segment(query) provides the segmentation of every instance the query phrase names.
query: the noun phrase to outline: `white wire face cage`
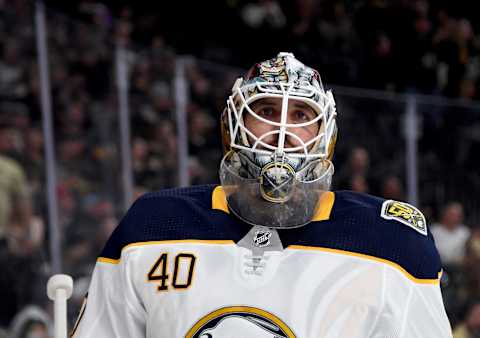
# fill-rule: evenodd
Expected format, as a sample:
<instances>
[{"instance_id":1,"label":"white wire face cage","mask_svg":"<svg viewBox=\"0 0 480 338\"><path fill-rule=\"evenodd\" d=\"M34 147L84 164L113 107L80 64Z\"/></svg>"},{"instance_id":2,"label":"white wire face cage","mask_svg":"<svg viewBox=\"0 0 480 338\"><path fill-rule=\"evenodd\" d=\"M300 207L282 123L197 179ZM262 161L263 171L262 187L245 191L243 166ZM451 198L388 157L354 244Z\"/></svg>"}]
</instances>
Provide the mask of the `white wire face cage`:
<instances>
[{"instance_id":1,"label":"white wire face cage","mask_svg":"<svg viewBox=\"0 0 480 338\"><path fill-rule=\"evenodd\" d=\"M331 144L335 137L336 127L335 119L336 115L335 102L331 91L324 92L310 85L301 85L278 82L255 82L242 85L244 79L238 78L232 90L232 94L227 101L228 126L230 137L230 144L232 148L265 155L280 154L285 154L293 158L316 159L328 159L332 150ZM281 107L280 121L273 121L260 116L251 108L251 104L259 100L268 98L281 99ZM288 103L293 100L303 102L312 108L316 114L315 118L302 123L288 123ZM270 130L261 135L256 135L243 124L248 113L253 118L272 127ZM294 131L316 124L320 126L316 135L308 140L303 140ZM293 147L286 147L287 136L293 138L298 145ZM276 134L277 140L276 145L268 143L264 140Z\"/></svg>"}]
</instances>

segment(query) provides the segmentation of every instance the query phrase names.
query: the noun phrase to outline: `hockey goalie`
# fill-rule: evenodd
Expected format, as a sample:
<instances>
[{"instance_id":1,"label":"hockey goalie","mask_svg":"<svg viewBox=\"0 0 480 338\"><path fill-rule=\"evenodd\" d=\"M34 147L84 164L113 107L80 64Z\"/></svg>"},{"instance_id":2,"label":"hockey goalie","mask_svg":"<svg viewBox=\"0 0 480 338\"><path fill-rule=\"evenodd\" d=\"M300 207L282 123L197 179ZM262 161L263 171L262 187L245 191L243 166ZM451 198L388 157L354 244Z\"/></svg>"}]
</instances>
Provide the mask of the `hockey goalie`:
<instances>
[{"instance_id":1,"label":"hockey goalie","mask_svg":"<svg viewBox=\"0 0 480 338\"><path fill-rule=\"evenodd\" d=\"M300 62L290 53L281 53L271 59L254 65L246 75L235 82L221 117L225 153L219 169L221 185L175 189L146 194L135 202L112 235L97 261L88 294L72 334L76 338L267 338L443 338L452 337L439 286L441 263L425 218L417 208L406 203L345 191L331 191L330 186L334 170L332 160L337 134L335 99L332 92L324 88L318 72Z\"/></svg>"}]
</instances>

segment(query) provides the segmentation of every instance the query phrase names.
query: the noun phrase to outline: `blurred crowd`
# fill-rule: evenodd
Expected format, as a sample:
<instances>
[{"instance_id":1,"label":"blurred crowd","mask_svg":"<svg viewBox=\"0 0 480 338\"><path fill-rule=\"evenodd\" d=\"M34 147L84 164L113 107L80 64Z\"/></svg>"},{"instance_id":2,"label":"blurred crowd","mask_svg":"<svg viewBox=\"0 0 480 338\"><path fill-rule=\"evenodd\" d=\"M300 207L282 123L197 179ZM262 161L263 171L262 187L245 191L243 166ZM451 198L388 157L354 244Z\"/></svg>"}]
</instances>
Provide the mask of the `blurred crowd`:
<instances>
[{"instance_id":1,"label":"blurred crowd","mask_svg":"<svg viewBox=\"0 0 480 338\"><path fill-rule=\"evenodd\" d=\"M221 151L218 117L230 86L243 69L221 66L225 63L244 68L253 62L276 54L279 49L291 50L306 63L318 68L329 84L366 87L392 91L414 91L467 99L478 99L478 23L471 12L452 11L448 6L424 0L408 1L333 1L307 0L287 1L223 1L216 12L217 20L197 27L174 25L166 14L151 15L135 8L91 1L80 1L66 14L61 6L48 9L49 54L53 108L59 221L64 271L74 277L76 284L69 315L73 319L85 294L96 257L123 213L115 59L115 47L120 45L128 49L132 161L136 197L146 191L175 186L178 182L178 149L174 78L178 53L191 53L197 57L184 58L189 100L187 104L189 177L192 184L216 183ZM36 56L33 1L12 0L0 2L0 266L0 336L45 338L51 335L51 309L45 293L45 282L51 273L45 178L45 153L40 104L40 86ZM480 331L480 225L466 222L474 212L467 201L476 198L469 191L479 191L478 165L472 155L480 144L478 122L464 114L465 128L452 131L466 151L460 154L443 133L455 125L452 115L436 111L424 125L419 147L426 164L420 168L422 202L445 267L441 282L448 313L456 329L455 338L477 337ZM379 120L376 104L352 100L337 95L341 133L336 158L335 189L348 189L406 201L404 149L395 149L403 131L398 116L404 109L385 106L385 117ZM468 178L468 187L440 188L441 204L433 196L438 196L440 184L427 181L436 175L440 180ZM444 146L457 157L444 158ZM366 112L360 122L355 118L359 111ZM236 26L235 33L221 27ZM465 167L465 172L454 171L460 166ZM463 195L453 194L460 188Z\"/></svg>"},{"instance_id":2,"label":"blurred crowd","mask_svg":"<svg viewBox=\"0 0 480 338\"><path fill-rule=\"evenodd\" d=\"M128 7L111 0L114 13L127 14L125 8L131 9L130 17L142 23L135 26L132 33L135 38L147 42L156 34L160 33L179 53L191 53L210 60L244 67L283 50L292 51L301 60L319 70L329 83L399 91L414 91L469 99L478 98L479 62L478 56L480 15L471 1L387 0L253 0L247 1L229 0L206 4L200 2L185 4L181 2L166 3L163 11L153 11L148 6L132 4ZM169 15L178 12L182 15Z\"/></svg>"}]
</instances>

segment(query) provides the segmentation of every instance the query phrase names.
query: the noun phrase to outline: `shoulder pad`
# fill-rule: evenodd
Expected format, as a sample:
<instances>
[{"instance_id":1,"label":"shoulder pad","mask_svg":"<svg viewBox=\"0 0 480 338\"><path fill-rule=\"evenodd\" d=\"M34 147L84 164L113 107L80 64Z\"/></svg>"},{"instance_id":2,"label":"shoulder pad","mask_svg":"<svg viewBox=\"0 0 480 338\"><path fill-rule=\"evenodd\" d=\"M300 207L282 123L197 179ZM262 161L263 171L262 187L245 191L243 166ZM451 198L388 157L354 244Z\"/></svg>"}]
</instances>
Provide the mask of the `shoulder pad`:
<instances>
[{"instance_id":1,"label":"shoulder pad","mask_svg":"<svg viewBox=\"0 0 480 338\"><path fill-rule=\"evenodd\" d=\"M135 201L111 235L101 254L102 257L118 259L123 248L132 243L152 241L173 240L183 239L190 236L197 237L203 234L201 226L208 214L212 188L207 186L201 186L194 188L181 188L164 190L145 194Z\"/></svg>"},{"instance_id":2,"label":"shoulder pad","mask_svg":"<svg viewBox=\"0 0 480 338\"><path fill-rule=\"evenodd\" d=\"M233 218L227 214L212 209L212 192L215 186L204 185L186 188L169 189L146 194L138 199L130 208L110 237L100 256L112 259L119 259L123 248L130 244L144 242L154 242L159 241L195 239L200 240L238 240L245 235L243 228L238 226Z\"/></svg>"},{"instance_id":3,"label":"shoulder pad","mask_svg":"<svg viewBox=\"0 0 480 338\"><path fill-rule=\"evenodd\" d=\"M366 255L386 260L397 264L415 278L420 279L436 280L441 269L441 262L432 236L427 227L425 216L415 207L405 202L384 199L374 196L347 191L337 191L335 195L335 201L330 219L324 222L319 226L307 227L308 231L303 234L298 230L298 235L306 245L337 249ZM292 243L300 240L287 238Z\"/></svg>"}]
</instances>

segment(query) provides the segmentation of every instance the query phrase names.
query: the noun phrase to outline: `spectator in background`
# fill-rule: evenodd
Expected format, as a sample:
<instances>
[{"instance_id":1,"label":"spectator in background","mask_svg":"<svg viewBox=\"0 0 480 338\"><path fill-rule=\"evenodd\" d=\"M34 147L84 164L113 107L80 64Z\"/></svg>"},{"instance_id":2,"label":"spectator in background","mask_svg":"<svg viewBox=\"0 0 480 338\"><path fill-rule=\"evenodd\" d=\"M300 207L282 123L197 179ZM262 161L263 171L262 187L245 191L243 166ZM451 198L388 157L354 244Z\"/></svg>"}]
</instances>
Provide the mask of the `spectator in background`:
<instances>
[{"instance_id":1,"label":"spectator in background","mask_svg":"<svg viewBox=\"0 0 480 338\"><path fill-rule=\"evenodd\" d=\"M435 88L437 60L432 48L432 42L431 44L434 26L430 14L432 9L429 1L425 0L417 0L413 5L413 9L415 17L413 24L415 37L413 41L413 48L406 51L408 53L413 53L414 61L414 69L417 74L415 83L418 89L427 92L432 92ZM413 80L416 78L411 78L411 72L406 72L405 76L407 80ZM412 41L406 41L405 43L411 44Z\"/></svg>"},{"instance_id":2,"label":"spectator in background","mask_svg":"<svg viewBox=\"0 0 480 338\"><path fill-rule=\"evenodd\" d=\"M42 130L36 126L28 129L24 135L24 139L25 145L22 160L21 158L21 163L26 173L33 200L38 201L42 200L41 195L43 192L43 182L45 177L44 147L44 142ZM40 214L39 206L37 204L35 212L36 214Z\"/></svg>"},{"instance_id":3,"label":"spectator in background","mask_svg":"<svg viewBox=\"0 0 480 338\"><path fill-rule=\"evenodd\" d=\"M464 78L472 75L469 71L469 65L472 61L472 56L476 54L474 43L474 33L470 21L464 18L457 20L450 18L446 11L439 11L439 17L441 25L434 36L433 41L440 63L439 81L440 87L444 90L444 94L451 97L457 97L461 95L468 97L474 95L474 93L469 93L466 87L462 89L462 83L465 87Z\"/></svg>"},{"instance_id":4,"label":"spectator in background","mask_svg":"<svg viewBox=\"0 0 480 338\"><path fill-rule=\"evenodd\" d=\"M470 306L468 310L467 315L464 321L459 324L453 331L453 338L476 338L480 337L480 300L476 299L478 300L473 301Z\"/></svg>"},{"instance_id":5,"label":"spectator in background","mask_svg":"<svg viewBox=\"0 0 480 338\"><path fill-rule=\"evenodd\" d=\"M67 137L60 142L58 148L58 170L60 178L65 179L71 176L77 176L82 179L93 179L97 175L96 168L91 166L92 162L90 147L85 138L79 135L75 136L71 136Z\"/></svg>"},{"instance_id":6,"label":"spectator in background","mask_svg":"<svg viewBox=\"0 0 480 338\"><path fill-rule=\"evenodd\" d=\"M321 48L322 52L318 53L325 68L328 69L328 78L335 83L343 83L346 85L350 85L354 84L358 76L358 62L361 57L357 35L352 20L352 13L348 11L345 1L341 0L336 0L331 2L325 2L326 7L324 16L318 22L318 29L322 43ZM334 58L328 57L331 53L337 56Z\"/></svg>"},{"instance_id":7,"label":"spectator in background","mask_svg":"<svg viewBox=\"0 0 480 338\"><path fill-rule=\"evenodd\" d=\"M59 125L60 129L59 133L62 138L71 137L83 137L88 136L88 130L91 124L88 117L84 100L74 100L68 102L68 106L59 114Z\"/></svg>"},{"instance_id":8,"label":"spectator in background","mask_svg":"<svg viewBox=\"0 0 480 338\"><path fill-rule=\"evenodd\" d=\"M8 337L13 338L48 338L52 337L52 321L48 315L41 309L35 306L28 306L16 315L12 323Z\"/></svg>"},{"instance_id":9,"label":"spectator in background","mask_svg":"<svg viewBox=\"0 0 480 338\"><path fill-rule=\"evenodd\" d=\"M263 25L273 30L279 29L284 27L286 23L286 18L279 4L274 0L261 0L256 2L247 4L241 11L241 16L245 24L251 28L256 29L262 28Z\"/></svg>"},{"instance_id":10,"label":"spectator in background","mask_svg":"<svg viewBox=\"0 0 480 338\"><path fill-rule=\"evenodd\" d=\"M13 127L8 121L10 110L5 114L0 114L0 154L4 155L13 160L18 161L21 159L22 145L22 141L20 132ZM3 104L0 108L3 112L5 107Z\"/></svg>"},{"instance_id":11,"label":"spectator in background","mask_svg":"<svg viewBox=\"0 0 480 338\"><path fill-rule=\"evenodd\" d=\"M25 104L19 102L11 101L6 101L1 103L0 110L3 114L3 119L10 125L12 129L17 131L21 133L26 131L30 125L30 112L28 108Z\"/></svg>"},{"instance_id":12,"label":"spectator in background","mask_svg":"<svg viewBox=\"0 0 480 338\"><path fill-rule=\"evenodd\" d=\"M350 185L348 189L357 192L363 193L367 193L369 192L369 188L368 183L363 175L353 175L350 180Z\"/></svg>"},{"instance_id":13,"label":"spectator in background","mask_svg":"<svg viewBox=\"0 0 480 338\"><path fill-rule=\"evenodd\" d=\"M135 184L144 187L148 187L151 180L155 179L156 173L150 166L150 162L154 159L150 153L150 146L148 142L144 139L140 137L135 137L132 142L132 166Z\"/></svg>"},{"instance_id":14,"label":"spectator in background","mask_svg":"<svg viewBox=\"0 0 480 338\"><path fill-rule=\"evenodd\" d=\"M4 156L0 154L0 241L6 241L7 246L18 246L22 247L23 244L28 244L28 240L32 211L30 198L24 171L16 161L10 158Z\"/></svg>"},{"instance_id":15,"label":"spectator in background","mask_svg":"<svg viewBox=\"0 0 480 338\"><path fill-rule=\"evenodd\" d=\"M20 307L29 303L35 295L30 281L38 279L38 258L36 254L43 243L43 223L33 218L31 202L24 171L16 161L0 154L0 266L2 270L0 277L0 297L1 301L0 312L0 327L8 325L16 312Z\"/></svg>"},{"instance_id":16,"label":"spectator in background","mask_svg":"<svg viewBox=\"0 0 480 338\"><path fill-rule=\"evenodd\" d=\"M463 224L463 206L457 202L451 202L444 207L442 211L440 222L432 225L431 231L434 237L436 245L444 265L449 265L458 266L464 258L465 252L465 245L470 236L470 231L468 227Z\"/></svg>"},{"instance_id":17,"label":"spectator in background","mask_svg":"<svg viewBox=\"0 0 480 338\"><path fill-rule=\"evenodd\" d=\"M77 219L76 226L68 230L66 241L69 245L64 251L65 266L68 266L71 270L67 271L75 277L78 277L90 274L93 268L93 263L97 253L100 252L105 242L105 237L110 235L113 228L112 224L117 224L117 220L114 215L114 207L111 201L97 194L93 193L83 199L83 205L80 206L80 212L76 215Z\"/></svg>"},{"instance_id":18,"label":"spectator in background","mask_svg":"<svg viewBox=\"0 0 480 338\"><path fill-rule=\"evenodd\" d=\"M453 327L457 323L465 318L465 313L466 307L470 306L472 298L480 300L480 228L473 228L472 233L465 245L465 255L463 261L457 266L446 266L442 278L442 293L447 311Z\"/></svg>"},{"instance_id":19,"label":"spectator in background","mask_svg":"<svg viewBox=\"0 0 480 338\"><path fill-rule=\"evenodd\" d=\"M466 252L464 262L464 266L465 274L470 281L470 289L466 291L466 296L471 295L476 295L480 298L480 236L480 227L478 226L473 229L470 237L466 244Z\"/></svg>"},{"instance_id":20,"label":"spectator in background","mask_svg":"<svg viewBox=\"0 0 480 338\"><path fill-rule=\"evenodd\" d=\"M462 267L461 273L456 276L451 276L453 279L458 279L458 286L455 292L454 302L458 304L457 307L463 306L471 301L471 298L480 299L480 227L477 227L472 230L472 234L466 244L465 256Z\"/></svg>"},{"instance_id":21,"label":"spectator in background","mask_svg":"<svg viewBox=\"0 0 480 338\"><path fill-rule=\"evenodd\" d=\"M156 178L151 183L150 189L157 189L161 187L173 187L177 181L178 159L178 149L175 125L171 120L164 118L153 127L153 134L149 141L152 160L151 161L151 168L155 170Z\"/></svg>"},{"instance_id":22,"label":"spectator in background","mask_svg":"<svg viewBox=\"0 0 480 338\"><path fill-rule=\"evenodd\" d=\"M4 96L8 97L12 99L17 99L25 97L27 93L27 87L25 84L25 68L22 62L24 55L21 50L20 41L13 38L11 38L3 44L3 54L0 60L0 93Z\"/></svg>"},{"instance_id":23,"label":"spectator in background","mask_svg":"<svg viewBox=\"0 0 480 338\"><path fill-rule=\"evenodd\" d=\"M262 41L264 41L273 39L272 44L277 45L282 42L279 38L286 25L287 19L279 3L275 0L258 0L246 4L240 12L240 17L245 28L246 34L250 36L256 36L255 40L252 41L256 49L258 49L261 53L267 51L269 46Z\"/></svg>"},{"instance_id":24,"label":"spectator in background","mask_svg":"<svg viewBox=\"0 0 480 338\"><path fill-rule=\"evenodd\" d=\"M405 199L402 182L401 182L400 178L394 175L390 175L382 182L381 195L383 198L396 200L401 201L405 200Z\"/></svg>"},{"instance_id":25,"label":"spectator in background","mask_svg":"<svg viewBox=\"0 0 480 338\"><path fill-rule=\"evenodd\" d=\"M361 189L355 191L368 191L370 186L369 173L369 164L370 160L368 151L362 147L354 147L351 152L346 166L342 167L336 175L336 179L335 180L341 189L355 189L355 187L360 187ZM359 177L363 178L363 183L359 181Z\"/></svg>"}]
</instances>

